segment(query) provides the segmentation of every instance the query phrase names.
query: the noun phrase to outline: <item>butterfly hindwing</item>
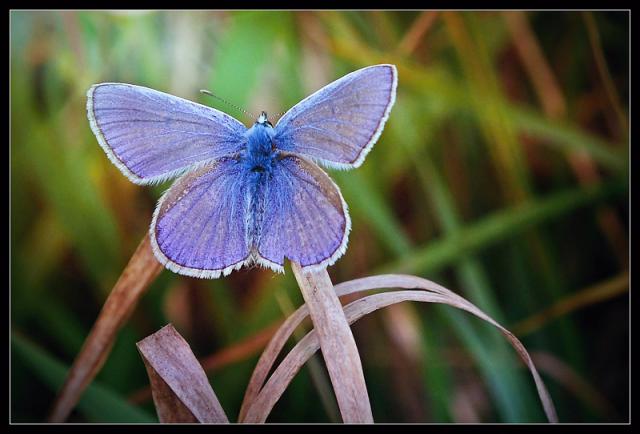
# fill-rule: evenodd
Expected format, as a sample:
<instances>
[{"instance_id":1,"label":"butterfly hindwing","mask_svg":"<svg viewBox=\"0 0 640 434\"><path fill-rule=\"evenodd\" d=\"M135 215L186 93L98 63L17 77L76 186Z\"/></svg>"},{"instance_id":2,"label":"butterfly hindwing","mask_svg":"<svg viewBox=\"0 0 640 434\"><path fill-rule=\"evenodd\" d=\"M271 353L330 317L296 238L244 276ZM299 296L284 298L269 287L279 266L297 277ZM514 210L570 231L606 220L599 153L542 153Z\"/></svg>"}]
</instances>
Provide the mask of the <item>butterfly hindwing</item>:
<instances>
[{"instance_id":1,"label":"butterfly hindwing","mask_svg":"<svg viewBox=\"0 0 640 434\"><path fill-rule=\"evenodd\" d=\"M338 188L323 170L313 163L292 154L280 153L268 175L256 183L250 180L249 172L239 159L224 158L201 167L179 178L160 200L155 212L150 231L154 252L166 267L178 273L196 277L213 278L226 274L241 266L255 262L282 272L285 257L307 268L329 266L343 254L347 244L350 222L346 205Z\"/></svg>"},{"instance_id":2,"label":"butterfly hindwing","mask_svg":"<svg viewBox=\"0 0 640 434\"><path fill-rule=\"evenodd\" d=\"M87 111L92 129L100 144L111 160L130 180L138 184L147 184L162 181L181 174L188 169L204 162L235 153L242 148L245 126L234 118L217 110L171 95L144 87L121 83L103 83L92 86L87 93Z\"/></svg>"},{"instance_id":3,"label":"butterfly hindwing","mask_svg":"<svg viewBox=\"0 0 640 434\"><path fill-rule=\"evenodd\" d=\"M322 88L293 107L280 119L275 128L274 142L279 149L306 156L328 167L347 169L359 166L380 135L395 100L397 81L397 72L394 65L375 65L355 71Z\"/></svg>"},{"instance_id":4,"label":"butterfly hindwing","mask_svg":"<svg viewBox=\"0 0 640 434\"><path fill-rule=\"evenodd\" d=\"M195 277L212 278L227 274L233 270L239 268L248 261L250 254L249 242L247 238L247 185L241 162L233 158L223 158L193 170L179 178L161 198L155 211L150 230L152 246L156 255L165 266L175 272Z\"/></svg>"},{"instance_id":5,"label":"butterfly hindwing","mask_svg":"<svg viewBox=\"0 0 640 434\"><path fill-rule=\"evenodd\" d=\"M332 264L345 252L350 228L350 221L347 208L339 189L324 171L315 164L293 154L281 153L277 158L273 168L272 175L259 199L265 203L264 210L255 244L258 257L256 262L281 271L285 257L305 267L324 267Z\"/></svg>"}]
</instances>

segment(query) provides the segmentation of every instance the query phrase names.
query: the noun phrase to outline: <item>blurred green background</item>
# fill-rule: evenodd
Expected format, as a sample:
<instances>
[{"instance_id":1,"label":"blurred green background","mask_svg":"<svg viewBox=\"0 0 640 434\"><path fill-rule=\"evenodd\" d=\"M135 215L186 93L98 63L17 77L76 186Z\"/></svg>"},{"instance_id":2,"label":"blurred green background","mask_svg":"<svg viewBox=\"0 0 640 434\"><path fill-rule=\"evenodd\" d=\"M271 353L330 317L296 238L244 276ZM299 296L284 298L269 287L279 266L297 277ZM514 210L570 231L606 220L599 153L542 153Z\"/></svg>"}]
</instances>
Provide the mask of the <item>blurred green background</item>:
<instances>
[{"instance_id":1,"label":"blurred green background","mask_svg":"<svg viewBox=\"0 0 640 434\"><path fill-rule=\"evenodd\" d=\"M251 124L238 110L198 93L203 87L252 112L280 113L322 86L358 68L377 63L394 63L399 71L398 98L384 132L362 167L350 172L329 171L342 190L351 211L353 228L347 253L329 271L334 283L383 272L410 273L434 280L471 300L518 336L532 354L556 404L561 422L623 422L629 420L628 179L629 13L625 12L265 12L48 12L12 11L10 15L11 83L11 422L43 422L69 368L112 286L148 228L156 201L169 184L146 188L132 184L109 162L90 130L85 109L87 88L98 82L125 82L146 86L211 105ZM376 422L545 422L531 377L500 334L489 325L451 307L405 303L370 315L354 325ZM135 343L171 321L201 358L213 357L209 379L230 419L234 421L260 348L246 343L303 301L288 265L284 276L260 269L241 270L221 280L201 281L162 271L119 335L109 359L69 420L75 422L158 421L151 400L142 390L149 382ZM332 422L339 418L320 356L297 376L270 416L270 422ZM242 356L225 363L219 355L237 348Z\"/></svg>"}]
</instances>

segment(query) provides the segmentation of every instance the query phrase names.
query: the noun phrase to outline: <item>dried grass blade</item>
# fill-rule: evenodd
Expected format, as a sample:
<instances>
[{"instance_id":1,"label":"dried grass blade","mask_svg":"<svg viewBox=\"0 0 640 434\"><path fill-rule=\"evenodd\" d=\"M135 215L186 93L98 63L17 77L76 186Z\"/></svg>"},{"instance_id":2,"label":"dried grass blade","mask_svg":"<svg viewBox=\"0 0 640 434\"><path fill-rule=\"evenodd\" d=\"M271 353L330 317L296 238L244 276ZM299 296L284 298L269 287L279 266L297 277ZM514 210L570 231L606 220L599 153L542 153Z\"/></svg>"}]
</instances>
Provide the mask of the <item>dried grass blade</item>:
<instances>
[{"instance_id":1,"label":"dried grass blade","mask_svg":"<svg viewBox=\"0 0 640 434\"><path fill-rule=\"evenodd\" d=\"M158 418L161 423L197 423L198 419L193 414L182 402L157 372L153 368L143 356L144 363L150 382L150 394L152 395Z\"/></svg>"},{"instance_id":2,"label":"dried grass blade","mask_svg":"<svg viewBox=\"0 0 640 434\"><path fill-rule=\"evenodd\" d=\"M99 371L107 357L116 337L117 332L121 327L134 309L138 301L146 289L162 270L162 266L152 254L148 233L137 248L108 297L89 335L85 341L68 374L65 382L55 402L48 421L59 423L64 421L77 403L85 389Z\"/></svg>"},{"instance_id":3,"label":"dried grass blade","mask_svg":"<svg viewBox=\"0 0 640 434\"><path fill-rule=\"evenodd\" d=\"M239 414L238 421L244 421L248 408L252 406L260 391L278 355L295 330L309 314L308 306L304 304L297 309L294 313L290 315L278 329L270 341L261 355L249 381ZM368 289L374 289L368 285L372 285L374 281L380 283L384 281L379 279L386 276L379 276L372 278L364 278L342 283L334 286L337 297L350 294ZM389 286L377 286L381 289Z\"/></svg>"},{"instance_id":4,"label":"dried grass blade","mask_svg":"<svg viewBox=\"0 0 640 434\"><path fill-rule=\"evenodd\" d=\"M277 321L271 325L246 338L241 341L224 348L208 356L201 358L199 362L206 373L214 372L232 364L246 359L259 352L271 339L280 326L283 321ZM129 403L140 404L152 399L151 388L147 386L139 389L131 393L128 398Z\"/></svg>"},{"instance_id":5,"label":"dried grass blade","mask_svg":"<svg viewBox=\"0 0 640 434\"><path fill-rule=\"evenodd\" d=\"M169 324L136 344L142 356L150 378L154 403L161 423L191 422L212 423L228 423L228 419L207 379L205 372L187 343L171 324Z\"/></svg>"},{"instance_id":6,"label":"dried grass blade","mask_svg":"<svg viewBox=\"0 0 640 434\"><path fill-rule=\"evenodd\" d=\"M247 410L244 422L255 423L260 423L264 422L272 409L286 389L293 378L304 364L320 347L319 341L315 328L296 344L279 365L261 390L251 406ZM351 324L370 312L363 312L360 316L354 315L353 308L348 308L364 298L351 303L345 307L344 312L348 322ZM443 300L441 296L433 294L427 294L419 292L427 297L439 297L438 300ZM374 297L370 296L365 298Z\"/></svg>"},{"instance_id":7,"label":"dried grass blade","mask_svg":"<svg viewBox=\"0 0 640 434\"><path fill-rule=\"evenodd\" d=\"M299 265L292 261L292 269L304 298L317 333L324 360L330 377L344 423L373 423L373 418L360 358L354 338L344 313L326 269L315 271L303 271Z\"/></svg>"},{"instance_id":8,"label":"dried grass blade","mask_svg":"<svg viewBox=\"0 0 640 434\"><path fill-rule=\"evenodd\" d=\"M383 307L404 301L436 302L450 305L467 311L497 327L508 339L528 367L533 377L548 420L557 423L557 417L553 403L527 351L518 339L511 333L485 314L471 303L449 290L431 281L414 276L400 275L382 275L358 279L336 285L336 293L341 296L367 290L397 287L402 288L418 288L423 291L396 291L372 295L352 302L343 309L350 325L366 314ZM273 407L292 379L304 363L319 347L318 338L313 330L295 346L278 367L246 411L245 422L253 422L264 421ZM284 339L279 330L274 338ZM294 316L303 310L299 309Z\"/></svg>"},{"instance_id":9,"label":"dried grass blade","mask_svg":"<svg viewBox=\"0 0 640 434\"><path fill-rule=\"evenodd\" d=\"M295 330L309 315L308 306L304 304L297 309L294 313L289 316L276 332L261 355L249 381L240 411L238 420L241 422L245 420L248 408L252 406L258 395L278 355ZM342 296L373 288L374 282L382 286L377 286L377 288L389 287L384 285L386 276L376 276L349 281L333 286L337 296ZM396 276L388 275L392 278ZM393 283L392 279L389 283Z\"/></svg>"}]
</instances>

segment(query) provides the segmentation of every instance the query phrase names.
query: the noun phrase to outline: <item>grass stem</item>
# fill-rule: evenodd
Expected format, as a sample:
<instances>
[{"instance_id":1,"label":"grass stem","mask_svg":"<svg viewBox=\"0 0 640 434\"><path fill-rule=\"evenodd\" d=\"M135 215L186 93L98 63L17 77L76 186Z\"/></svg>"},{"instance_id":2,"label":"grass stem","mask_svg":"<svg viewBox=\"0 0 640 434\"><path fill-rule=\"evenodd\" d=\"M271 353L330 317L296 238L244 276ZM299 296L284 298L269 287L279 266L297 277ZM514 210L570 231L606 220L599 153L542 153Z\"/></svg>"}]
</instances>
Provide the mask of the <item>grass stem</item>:
<instances>
[{"instance_id":1,"label":"grass stem","mask_svg":"<svg viewBox=\"0 0 640 434\"><path fill-rule=\"evenodd\" d=\"M109 295L89 335L85 341L68 374L64 384L55 402L49 417L49 422L59 423L64 422L77 403L84 391L100 370L110 352L118 332L132 312L146 289L162 270L162 266L152 254L148 233L141 242Z\"/></svg>"},{"instance_id":2,"label":"grass stem","mask_svg":"<svg viewBox=\"0 0 640 434\"><path fill-rule=\"evenodd\" d=\"M314 272L303 271L299 265L292 262L293 271L305 301L309 309L311 318L318 335L322 352L330 377L342 416L345 423L374 423L360 358L353 336L342 307L326 269Z\"/></svg>"}]
</instances>

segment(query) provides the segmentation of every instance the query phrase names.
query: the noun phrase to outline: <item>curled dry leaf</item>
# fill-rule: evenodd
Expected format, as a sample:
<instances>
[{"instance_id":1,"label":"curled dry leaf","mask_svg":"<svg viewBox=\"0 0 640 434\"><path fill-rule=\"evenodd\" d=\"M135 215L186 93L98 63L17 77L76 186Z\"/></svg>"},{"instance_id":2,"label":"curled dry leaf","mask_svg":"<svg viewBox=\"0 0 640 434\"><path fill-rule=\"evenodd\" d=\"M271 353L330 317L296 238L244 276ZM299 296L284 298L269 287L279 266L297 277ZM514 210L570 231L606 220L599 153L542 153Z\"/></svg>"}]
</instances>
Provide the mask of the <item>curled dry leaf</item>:
<instances>
[{"instance_id":1,"label":"curled dry leaf","mask_svg":"<svg viewBox=\"0 0 640 434\"><path fill-rule=\"evenodd\" d=\"M150 379L153 399L161 423L191 422L212 423L228 423L228 419L208 381L206 374L187 343L171 324L170 324L136 344L141 354Z\"/></svg>"},{"instance_id":2,"label":"curled dry leaf","mask_svg":"<svg viewBox=\"0 0 640 434\"><path fill-rule=\"evenodd\" d=\"M246 359L251 357L265 347L280 325L282 321L276 321L276 322L262 330L236 343L222 349L210 355L200 359L199 361L206 373L211 373L221 369L229 365ZM132 393L128 399L130 403L137 404L142 404L148 400L152 399L151 388L148 385Z\"/></svg>"},{"instance_id":3,"label":"curled dry leaf","mask_svg":"<svg viewBox=\"0 0 640 434\"><path fill-rule=\"evenodd\" d=\"M137 248L108 297L89 335L85 341L68 374L64 384L55 402L48 421L60 423L65 420L77 403L82 393L97 374L104 363L113 345L118 331L132 312L141 296L163 268L153 255L147 233Z\"/></svg>"},{"instance_id":4,"label":"curled dry leaf","mask_svg":"<svg viewBox=\"0 0 640 434\"><path fill-rule=\"evenodd\" d=\"M150 393L153 399L159 421L162 423L197 423L198 421L191 411L187 408L157 372L153 368L143 356L145 366L150 382Z\"/></svg>"},{"instance_id":5,"label":"curled dry leaf","mask_svg":"<svg viewBox=\"0 0 640 434\"><path fill-rule=\"evenodd\" d=\"M529 369L533 377L545 412L550 422L557 422L557 417L553 403L528 353L520 341L515 336L461 296L431 281L414 276L400 275L380 275L350 281L334 286L338 296L346 295L368 290L388 288L419 288L420 290L409 290L385 292L364 297L351 303L344 308L345 315L350 324L363 316L376 310L402 301L416 301L441 303L465 310L497 327L510 342ZM240 420L246 422L263 422L290 382L309 357L319 348L319 341L315 329L302 339L283 360L264 386L256 395L247 393L243 406L245 412ZM307 315L303 306L290 317L276 334L259 361L250 384L254 388L259 388L279 352L293 330Z\"/></svg>"}]
</instances>

